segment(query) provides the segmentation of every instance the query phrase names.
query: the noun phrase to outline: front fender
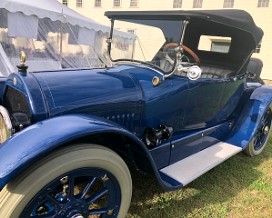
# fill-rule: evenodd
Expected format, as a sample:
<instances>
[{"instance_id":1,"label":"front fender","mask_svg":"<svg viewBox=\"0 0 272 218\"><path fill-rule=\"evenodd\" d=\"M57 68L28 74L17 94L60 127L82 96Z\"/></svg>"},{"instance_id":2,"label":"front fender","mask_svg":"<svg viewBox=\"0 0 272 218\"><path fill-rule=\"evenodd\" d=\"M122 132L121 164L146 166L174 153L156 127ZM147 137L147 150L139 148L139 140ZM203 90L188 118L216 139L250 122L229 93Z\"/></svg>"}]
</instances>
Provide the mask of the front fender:
<instances>
[{"instance_id":1,"label":"front fender","mask_svg":"<svg viewBox=\"0 0 272 218\"><path fill-rule=\"evenodd\" d=\"M236 122L227 141L228 143L233 144L245 149L253 137L256 132L261 119L268 107L271 107L272 97L272 87L264 86L255 89L241 112L239 117Z\"/></svg>"},{"instance_id":2,"label":"front fender","mask_svg":"<svg viewBox=\"0 0 272 218\"><path fill-rule=\"evenodd\" d=\"M153 168L155 167L152 158L145 145L133 134L109 121L94 116L74 115L65 115L46 120L35 124L14 135L4 143L0 145L0 188L3 188L8 182L34 162L51 151L72 140L92 134L109 132L110 133L116 133L120 135L125 135L141 146L149 159Z\"/></svg>"}]
</instances>

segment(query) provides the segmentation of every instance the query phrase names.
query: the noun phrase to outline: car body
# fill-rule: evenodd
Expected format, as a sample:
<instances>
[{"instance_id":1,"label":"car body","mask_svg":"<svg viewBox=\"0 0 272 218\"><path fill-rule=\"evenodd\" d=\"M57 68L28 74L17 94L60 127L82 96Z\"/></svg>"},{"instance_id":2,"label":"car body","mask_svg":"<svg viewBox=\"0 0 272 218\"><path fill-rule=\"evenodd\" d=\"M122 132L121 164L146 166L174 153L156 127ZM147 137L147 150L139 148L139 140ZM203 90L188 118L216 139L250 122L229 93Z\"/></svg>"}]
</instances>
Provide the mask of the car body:
<instances>
[{"instance_id":1,"label":"car body","mask_svg":"<svg viewBox=\"0 0 272 218\"><path fill-rule=\"evenodd\" d=\"M182 188L196 178L234 155L244 150L248 155L255 156L262 152L268 139L272 115L271 111L272 89L255 82L247 83L248 72L247 68L251 56L263 35L262 29L257 27L249 14L240 10L222 10L196 11L105 12L112 22L112 30L108 40L109 58L112 64L102 69L67 69L52 71L28 72L23 55L17 72L2 79L1 116L0 180L1 193L0 212L1 216L40 217L86 217L95 214L105 217L125 217L130 203L132 186L129 168L130 166L155 176L162 187L167 190ZM136 41L132 43L135 47L129 55L123 51L130 46L122 47L121 52L114 50L118 44L114 37L114 26L117 21L133 23L139 28L151 27L149 41L141 43L152 46L150 58L137 53ZM204 36L204 51L200 46L201 37ZM205 40L212 43L205 47ZM145 50L139 45L138 50Z\"/></svg>"}]
</instances>

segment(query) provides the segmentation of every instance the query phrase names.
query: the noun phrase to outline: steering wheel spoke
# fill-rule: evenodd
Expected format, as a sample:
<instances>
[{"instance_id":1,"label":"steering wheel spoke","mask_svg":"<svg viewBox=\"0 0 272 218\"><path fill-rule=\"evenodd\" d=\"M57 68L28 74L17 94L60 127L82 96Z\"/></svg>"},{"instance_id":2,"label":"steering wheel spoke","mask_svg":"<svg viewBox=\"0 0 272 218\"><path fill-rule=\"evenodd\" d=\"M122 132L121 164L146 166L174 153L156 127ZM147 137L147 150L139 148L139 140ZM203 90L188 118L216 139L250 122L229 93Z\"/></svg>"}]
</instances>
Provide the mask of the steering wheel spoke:
<instances>
[{"instance_id":1,"label":"steering wheel spoke","mask_svg":"<svg viewBox=\"0 0 272 218\"><path fill-rule=\"evenodd\" d=\"M198 56L197 56L195 52L188 47L184 45L182 45L182 49L188 53L194 60L197 65L200 65L200 60ZM173 61L170 56L167 54L167 50L172 47L177 47L179 46L178 43L174 42L170 42L172 43L168 43L163 47L163 51L166 55L165 56L167 61L169 61L171 63L169 60L169 57L174 63L174 59ZM185 59L188 59L188 63L191 63L192 64L187 56L187 55L182 54L184 55L182 56L187 58Z\"/></svg>"}]
</instances>

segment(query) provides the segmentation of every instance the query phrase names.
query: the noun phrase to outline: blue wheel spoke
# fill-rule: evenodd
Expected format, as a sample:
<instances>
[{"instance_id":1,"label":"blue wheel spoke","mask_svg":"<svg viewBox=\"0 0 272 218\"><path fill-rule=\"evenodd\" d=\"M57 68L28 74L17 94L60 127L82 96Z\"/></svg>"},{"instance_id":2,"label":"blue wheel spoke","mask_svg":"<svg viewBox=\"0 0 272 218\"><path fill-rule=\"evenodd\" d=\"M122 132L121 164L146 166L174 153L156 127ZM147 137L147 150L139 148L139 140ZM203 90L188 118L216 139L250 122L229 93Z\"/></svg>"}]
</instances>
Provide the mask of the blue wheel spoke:
<instances>
[{"instance_id":1,"label":"blue wheel spoke","mask_svg":"<svg viewBox=\"0 0 272 218\"><path fill-rule=\"evenodd\" d=\"M102 190L96 193L91 197L87 199L86 200L88 204L91 204L103 196L109 192L109 190L105 188L102 189Z\"/></svg>"},{"instance_id":2,"label":"blue wheel spoke","mask_svg":"<svg viewBox=\"0 0 272 218\"><path fill-rule=\"evenodd\" d=\"M270 112L267 111L264 116L264 118L263 118L265 122L267 122L270 115Z\"/></svg>"},{"instance_id":3,"label":"blue wheel spoke","mask_svg":"<svg viewBox=\"0 0 272 218\"><path fill-rule=\"evenodd\" d=\"M271 113L270 111L267 111L264 116L262 120L263 122L262 123L262 127L270 126L268 127L270 128Z\"/></svg>"},{"instance_id":4,"label":"blue wheel spoke","mask_svg":"<svg viewBox=\"0 0 272 218\"><path fill-rule=\"evenodd\" d=\"M83 168L81 169L77 169L64 174L56 178L39 191L33 199L29 203L21 213L20 217L45 218L55 218L68 217L78 211L86 217L94 215L99 216L107 215L111 216L113 214L113 210L108 208L114 208L120 204L121 196L120 197L119 187L114 177L110 177L114 179L106 178L109 187L102 186L105 182L101 176L110 174L107 171L95 168Z\"/></svg>"},{"instance_id":5,"label":"blue wheel spoke","mask_svg":"<svg viewBox=\"0 0 272 218\"><path fill-rule=\"evenodd\" d=\"M68 199L70 199L70 200L74 198L74 176L70 175L68 178Z\"/></svg>"},{"instance_id":6,"label":"blue wheel spoke","mask_svg":"<svg viewBox=\"0 0 272 218\"><path fill-rule=\"evenodd\" d=\"M82 192L82 194L80 198L80 199L84 199L87 193L91 187L92 187L96 180L96 177L89 179L88 183L87 184Z\"/></svg>"},{"instance_id":7,"label":"blue wheel spoke","mask_svg":"<svg viewBox=\"0 0 272 218\"><path fill-rule=\"evenodd\" d=\"M260 122L257 132L255 136L254 143L254 148L257 150L262 148L267 139L268 135L268 133L266 129L264 129L268 127L270 131L271 119L271 111L269 110L265 112Z\"/></svg>"},{"instance_id":8,"label":"blue wheel spoke","mask_svg":"<svg viewBox=\"0 0 272 218\"><path fill-rule=\"evenodd\" d=\"M260 129L262 129L262 128L265 124L266 120L265 117L263 117L260 122ZM266 116L266 115L265 114L265 116Z\"/></svg>"},{"instance_id":9,"label":"blue wheel spoke","mask_svg":"<svg viewBox=\"0 0 272 218\"><path fill-rule=\"evenodd\" d=\"M100 209L94 209L89 212L89 215L94 215L103 214L107 214L108 213L108 209L104 208Z\"/></svg>"},{"instance_id":10,"label":"blue wheel spoke","mask_svg":"<svg viewBox=\"0 0 272 218\"><path fill-rule=\"evenodd\" d=\"M45 197L45 199L54 205L54 207L56 207L59 211L61 209L60 202L58 201L53 197L49 194L46 194Z\"/></svg>"},{"instance_id":11,"label":"blue wheel spoke","mask_svg":"<svg viewBox=\"0 0 272 218\"><path fill-rule=\"evenodd\" d=\"M39 201L41 202L38 201L30 207L28 208L31 210L27 210L25 214L28 214L27 218L28 217L34 218L43 217L56 217L57 214L60 209L61 209L60 202L58 201L53 197L49 194L47 194L43 196L43 202ZM42 213L46 213L42 215L37 213L40 213L36 210L41 207L48 208ZM50 207L51 206L53 207Z\"/></svg>"}]
</instances>

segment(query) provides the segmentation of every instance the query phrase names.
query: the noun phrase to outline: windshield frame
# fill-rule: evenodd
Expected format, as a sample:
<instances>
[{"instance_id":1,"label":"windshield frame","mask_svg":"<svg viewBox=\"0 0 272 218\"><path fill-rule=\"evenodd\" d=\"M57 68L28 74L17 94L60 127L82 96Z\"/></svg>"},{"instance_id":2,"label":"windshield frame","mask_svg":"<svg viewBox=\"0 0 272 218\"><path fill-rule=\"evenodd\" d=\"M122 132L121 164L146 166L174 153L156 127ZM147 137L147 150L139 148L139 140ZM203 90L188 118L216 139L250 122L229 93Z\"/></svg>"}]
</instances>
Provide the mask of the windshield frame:
<instances>
[{"instance_id":1,"label":"windshield frame","mask_svg":"<svg viewBox=\"0 0 272 218\"><path fill-rule=\"evenodd\" d=\"M140 60L127 58L113 59L111 54L113 39L115 29L115 21L124 21L133 23L132 20L128 19L123 20L110 18L111 23L111 27L109 37L107 40L108 47L107 45L108 54L110 61L114 63L121 62L129 62L141 64L146 65L152 67L161 72L166 76L171 75L176 71L177 65L181 56L180 53L183 53L183 48L179 45L182 45L185 33L184 32L186 28L184 28L184 20L180 19L174 19L176 20L170 19L157 19L155 20L169 21L175 21L180 23L180 32L178 37L177 38L177 42L179 46L175 50L175 54L173 59L174 63L173 63L171 68L167 71L163 69L157 65L152 63L148 61L142 61ZM155 19L144 19L147 20L153 20ZM151 26L153 25L149 25L147 26ZM158 27L160 29L163 31L162 29ZM136 38L138 38L137 35Z\"/></svg>"}]
</instances>

